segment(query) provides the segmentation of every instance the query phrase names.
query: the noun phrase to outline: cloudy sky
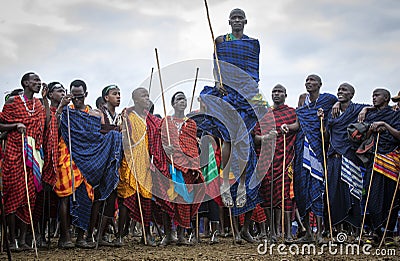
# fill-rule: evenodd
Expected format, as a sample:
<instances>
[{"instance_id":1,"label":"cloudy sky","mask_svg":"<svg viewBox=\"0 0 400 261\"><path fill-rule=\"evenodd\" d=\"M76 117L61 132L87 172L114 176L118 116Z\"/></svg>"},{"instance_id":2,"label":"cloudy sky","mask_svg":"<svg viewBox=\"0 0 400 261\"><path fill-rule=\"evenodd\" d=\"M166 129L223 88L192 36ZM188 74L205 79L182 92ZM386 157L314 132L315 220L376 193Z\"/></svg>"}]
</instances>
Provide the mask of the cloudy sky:
<instances>
[{"instance_id":1,"label":"cloudy sky","mask_svg":"<svg viewBox=\"0 0 400 261\"><path fill-rule=\"evenodd\" d=\"M4 104L4 93L18 87L22 75L29 71L36 71L44 82L59 81L68 86L71 81L78 78L86 81L88 86L88 103L93 105L102 88L109 84L114 83L120 86L122 95L121 107L131 104L130 98L132 90L140 86L148 88L151 68L155 67L151 90L151 98L156 101L158 112L162 112L155 49L157 47L167 103L175 90L179 89L191 96L196 68L200 68L196 94L205 84L210 84L213 46L203 0L20 0L5 0L0 3L0 106ZM287 104L296 106L299 94L305 91L304 80L309 73L318 73L323 79L323 91L335 94L339 83L348 82L356 87L355 101L370 103L372 90L377 87L385 87L395 95L400 89L400 0L282 0L278 1L240 0L208 0L214 36L229 33L228 16L231 9L238 7L246 12L248 23L245 28L245 34L259 39L261 47L260 62L260 90L270 102L270 89L279 82L288 88Z\"/></svg>"}]
</instances>

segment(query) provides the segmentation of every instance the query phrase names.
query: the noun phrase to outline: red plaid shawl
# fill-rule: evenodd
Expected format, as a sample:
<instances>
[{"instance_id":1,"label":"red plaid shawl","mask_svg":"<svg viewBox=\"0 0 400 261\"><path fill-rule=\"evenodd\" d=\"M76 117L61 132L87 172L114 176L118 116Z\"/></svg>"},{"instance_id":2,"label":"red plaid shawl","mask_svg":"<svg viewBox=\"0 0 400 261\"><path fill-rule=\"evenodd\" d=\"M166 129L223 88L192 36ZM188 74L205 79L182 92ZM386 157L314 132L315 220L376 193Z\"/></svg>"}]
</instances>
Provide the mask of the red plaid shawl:
<instances>
[{"instance_id":1,"label":"red plaid shawl","mask_svg":"<svg viewBox=\"0 0 400 261\"><path fill-rule=\"evenodd\" d=\"M3 177L4 209L6 214L15 213L25 223L30 223L27 205L27 199L26 195L22 151L22 143L21 134L16 130L8 132L6 149L4 154ZM4 105L3 110L0 114L0 121L8 124L17 123L23 123L26 127L26 135L35 138L37 150L41 147L43 139L43 135L45 123L45 110L38 98L26 101L27 108L33 108L33 103L35 103L35 112L31 115L27 112L22 100L19 96L15 96L14 101ZM35 196L35 190L32 169L27 167L28 181L28 185L31 207L34 208Z\"/></svg>"},{"instance_id":2,"label":"red plaid shawl","mask_svg":"<svg viewBox=\"0 0 400 261\"><path fill-rule=\"evenodd\" d=\"M204 182L203 176L201 175L196 179L197 175L192 174L194 169L200 170L200 164L198 150L196 132L197 134L197 129L195 121L191 119L180 119L172 117L167 117L168 121L168 125L171 144L174 146L175 150L173 155L174 167L182 171L185 182L187 184L189 193L194 187L189 185ZM190 221L197 211L201 204L179 204L171 202L163 201L168 206L172 207L171 211L166 211L175 221L179 225L186 228L190 228ZM168 141L166 129L165 118L162 122L161 135L163 144L168 144ZM204 196L204 188L196 191L195 202L199 202L199 197ZM179 131L177 125L182 125ZM168 162L172 162L167 158ZM161 208L165 211L164 207Z\"/></svg>"},{"instance_id":3,"label":"red plaid shawl","mask_svg":"<svg viewBox=\"0 0 400 261\"><path fill-rule=\"evenodd\" d=\"M45 159L43 169L42 177L42 181L43 181L53 186L55 185L57 178L56 174L59 155L58 144L59 146L59 136L57 118L55 114L57 107L50 107L51 119L45 131L45 134L43 140L44 145L45 143L44 149Z\"/></svg>"},{"instance_id":4,"label":"red plaid shawl","mask_svg":"<svg viewBox=\"0 0 400 261\"><path fill-rule=\"evenodd\" d=\"M282 181L282 173L284 150L283 136L280 127L284 124L291 124L295 122L297 117L294 109L286 105L282 105L267 113L257 125L255 129L255 134L260 135L266 135L271 129L276 128L278 135L276 139L274 156L273 161L274 179L275 181L274 186L273 205L276 206L280 204L282 196L281 197ZM272 169L268 166L271 160L269 153L263 153L259 157L258 166L258 170L266 174L263 180L260 190L260 195L264 200L264 204L270 204L270 184L272 176ZM285 206L290 207L290 195L289 197L291 177L289 177L288 169L294 158L294 145L296 137L295 133L291 132L291 133L286 134L286 157L285 164L286 168L285 173Z\"/></svg>"}]
</instances>

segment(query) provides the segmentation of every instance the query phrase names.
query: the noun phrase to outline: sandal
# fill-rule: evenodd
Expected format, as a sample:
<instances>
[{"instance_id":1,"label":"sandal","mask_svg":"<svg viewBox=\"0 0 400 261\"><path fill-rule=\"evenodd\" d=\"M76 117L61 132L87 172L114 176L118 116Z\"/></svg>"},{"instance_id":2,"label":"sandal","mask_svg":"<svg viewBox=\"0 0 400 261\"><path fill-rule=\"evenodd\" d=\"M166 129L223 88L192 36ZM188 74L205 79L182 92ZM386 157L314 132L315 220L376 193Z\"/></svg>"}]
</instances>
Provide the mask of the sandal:
<instances>
[{"instance_id":1,"label":"sandal","mask_svg":"<svg viewBox=\"0 0 400 261\"><path fill-rule=\"evenodd\" d=\"M234 204L230 190L230 187L223 184L222 184L220 188L221 198L223 202L224 206L230 208L234 206Z\"/></svg>"},{"instance_id":2,"label":"sandal","mask_svg":"<svg viewBox=\"0 0 400 261\"><path fill-rule=\"evenodd\" d=\"M247 201L247 198L246 189L245 185L239 185L237 191L236 206L237 208L241 208L245 206Z\"/></svg>"}]
</instances>

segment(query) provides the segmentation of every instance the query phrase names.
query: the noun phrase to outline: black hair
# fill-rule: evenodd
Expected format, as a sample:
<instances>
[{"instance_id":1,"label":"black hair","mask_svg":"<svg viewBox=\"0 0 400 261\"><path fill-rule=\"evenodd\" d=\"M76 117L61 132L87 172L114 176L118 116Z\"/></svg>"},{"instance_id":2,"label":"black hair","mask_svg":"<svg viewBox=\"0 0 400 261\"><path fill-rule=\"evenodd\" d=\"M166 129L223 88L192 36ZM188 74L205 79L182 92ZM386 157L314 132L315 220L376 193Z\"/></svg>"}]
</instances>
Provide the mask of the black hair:
<instances>
[{"instance_id":1,"label":"black hair","mask_svg":"<svg viewBox=\"0 0 400 261\"><path fill-rule=\"evenodd\" d=\"M119 90L119 87L117 85L113 84L111 85L109 85L103 88L102 93L102 97L105 101L105 96L107 96L108 95L110 90L117 89Z\"/></svg>"},{"instance_id":2,"label":"black hair","mask_svg":"<svg viewBox=\"0 0 400 261\"><path fill-rule=\"evenodd\" d=\"M72 87L78 87L82 86L85 93L87 92L87 88L86 83L82 80L77 79L77 80L72 81L70 85L70 89L71 91Z\"/></svg>"},{"instance_id":3,"label":"black hair","mask_svg":"<svg viewBox=\"0 0 400 261\"><path fill-rule=\"evenodd\" d=\"M181 94L186 95L181 91L176 92L172 97L171 100L171 105L173 106L175 102L175 97L179 94Z\"/></svg>"},{"instance_id":4,"label":"black hair","mask_svg":"<svg viewBox=\"0 0 400 261\"><path fill-rule=\"evenodd\" d=\"M62 88L65 89L63 85L59 82L50 82L48 85L48 89L47 98L49 98L50 100L49 94L53 92L54 90L58 88Z\"/></svg>"},{"instance_id":5,"label":"black hair","mask_svg":"<svg viewBox=\"0 0 400 261\"><path fill-rule=\"evenodd\" d=\"M33 72L28 72L24 74L21 79L21 85L24 89L25 87L24 82L27 81L29 81L30 77L30 76L36 74Z\"/></svg>"},{"instance_id":6,"label":"black hair","mask_svg":"<svg viewBox=\"0 0 400 261\"><path fill-rule=\"evenodd\" d=\"M100 109L101 109L101 107L105 102L105 101L102 96L101 96L97 98L95 103L97 108Z\"/></svg>"}]
</instances>

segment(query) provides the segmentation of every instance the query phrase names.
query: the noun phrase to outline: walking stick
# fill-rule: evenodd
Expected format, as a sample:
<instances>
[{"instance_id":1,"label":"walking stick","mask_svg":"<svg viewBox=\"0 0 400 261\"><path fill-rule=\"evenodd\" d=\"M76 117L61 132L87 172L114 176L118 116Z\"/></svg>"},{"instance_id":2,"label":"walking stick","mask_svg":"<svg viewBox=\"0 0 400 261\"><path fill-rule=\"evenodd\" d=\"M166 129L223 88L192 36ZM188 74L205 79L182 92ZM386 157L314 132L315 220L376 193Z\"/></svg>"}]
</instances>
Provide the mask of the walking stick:
<instances>
[{"instance_id":1,"label":"walking stick","mask_svg":"<svg viewBox=\"0 0 400 261\"><path fill-rule=\"evenodd\" d=\"M171 146L171 141L169 131L167 115L165 101L164 92L161 75L161 70L159 62L158 53L157 48L155 48L156 59L157 63L159 77L161 92L163 105L164 115L166 127L167 136L168 142L168 146ZM172 169L173 173L175 173L174 163L172 154L170 157L171 161Z\"/></svg>"},{"instance_id":2,"label":"walking stick","mask_svg":"<svg viewBox=\"0 0 400 261\"><path fill-rule=\"evenodd\" d=\"M397 192L399 184L400 178L400 173L398 173L398 177L397 179L396 186L392 200L387 220L385 227L384 233L381 240L378 248L382 248L381 247L385 238L386 234L390 219L393 207Z\"/></svg>"},{"instance_id":3,"label":"walking stick","mask_svg":"<svg viewBox=\"0 0 400 261\"><path fill-rule=\"evenodd\" d=\"M70 171L71 177L72 193L72 197L74 203L76 201L75 194L75 176L73 171L72 158L72 149L71 138L70 123L69 108L67 105L67 115L68 133L68 137L69 141L68 141L70 157Z\"/></svg>"},{"instance_id":4,"label":"walking stick","mask_svg":"<svg viewBox=\"0 0 400 261\"><path fill-rule=\"evenodd\" d=\"M37 250L36 239L34 228L34 224L33 223L31 207L30 202L29 192L28 183L28 176L26 167L25 150L25 136L23 132L21 136L22 138L22 147L23 165L25 177L25 183L27 199L29 213L33 238L34 245L36 258L38 258L38 254Z\"/></svg>"},{"instance_id":5,"label":"walking stick","mask_svg":"<svg viewBox=\"0 0 400 261\"><path fill-rule=\"evenodd\" d=\"M196 87L198 77L199 69L197 66L196 72L194 84L192 95L190 106L189 112L193 111L192 110L192 107L194 99Z\"/></svg>"},{"instance_id":6,"label":"walking stick","mask_svg":"<svg viewBox=\"0 0 400 261\"><path fill-rule=\"evenodd\" d=\"M150 81L149 82L148 93L150 94L151 87L152 85L152 81L154 68L153 66L151 69Z\"/></svg>"},{"instance_id":7,"label":"walking stick","mask_svg":"<svg viewBox=\"0 0 400 261\"><path fill-rule=\"evenodd\" d=\"M271 176L270 193L270 243L272 244L273 242L272 233L274 225L274 219L273 202L273 197L274 183L273 185L274 177L274 160L272 156Z\"/></svg>"},{"instance_id":8,"label":"walking stick","mask_svg":"<svg viewBox=\"0 0 400 261\"><path fill-rule=\"evenodd\" d=\"M101 230L104 214L106 204L106 200L104 200L103 204L102 211L99 224L98 227L97 234L96 249L98 249L100 237L103 231L99 231Z\"/></svg>"},{"instance_id":9,"label":"walking stick","mask_svg":"<svg viewBox=\"0 0 400 261\"><path fill-rule=\"evenodd\" d=\"M50 250L51 242L50 230L51 224L51 213L50 215L51 208L50 203L51 205L51 191L48 191L48 250Z\"/></svg>"},{"instance_id":10,"label":"walking stick","mask_svg":"<svg viewBox=\"0 0 400 261\"><path fill-rule=\"evenodd\" d=\"M370 180L366 201L364 209L363 217L362 222L360 234L358 245L362 244L361 243L361 242L365 220L367 209L369 198L370 191L372 184L373 177L374 173L373 168L372 168ZM377 150L379 142L380 134L378 131L376 145L374 153L374 157L373 164L374 165L376 161Z\"/></svg>"},{"instance_id":11,"label":"walking stick","mask_svg":"<svg viewBox=\"0 0 400 261\"><path fill-rule=\"evenodd\" d=\"M332 242L333 242L333 235L331 218L330 205L329 197L328 184L327 164L326 160L325 147L324 131L323 128L324 128L323 123L323 119L324 118L320 117L320 130L322 139L322 143L324 170L325 182L325 186L327 202L328 217L329 221L330 234Z\"/></svg>"},{"instance_id":12,"label":"walking stick","mask_svg":"<svg viewBox=\"0 0 400 261\"><path fill-rule=\"evenodd\" d=\"M41 231L40 235L41 237L42 240L44 235L44 238L46 238L45 235L45 224L46 220L45 217L46 201L46 192L43 186L43 199L42 216L42 225L40 229Z\"/></svg>"},{"instance_id":13,"label":"walking stick","mask_svg":"<svg viewBox=\"0 0 400 261\"><path fill-rule=\"evenodd\" d=\"M219 61L218 57L217 52L216 46L215 39L213 31L209 14L209 10L208 7L207 0L204 0L206 11L209 28L211 33L211 37L213 42L214 54L216 60L217 68L219 76L219 88L223 90L223 92L226 92L225 88L223 87L222 76Z\"/></svg>"},{"instance_id":14,"label":"walking stick","mask_svg":"<svg viewBox=\"0 0 400 261\"><path fill-rule=\"evenodd\" d=\"M4 208L3 201L2 191L0 191L0 201L1 217L3 225L2 230L2 241L4 241L5 243L8 259L10 261L12 260L11 254L8 237L6 221ZM3 247L3 242L2 242L1 247Z\"/></svg>"},{"instance_id":15,"label":"walking stick","mask_svg":"<svg viewBox=\"0 0 400 261\"><path fill-rule=\"evenodd\" d=\"M231 207L228 207L229 213L230 223L233 239L233 244L236 245L235 234L235 230L233 224L233 222ZM217 139L219 140L219 143L221 151L221 156L222 154L222 146L221 139ZM222 160L221 163L222 165Z\"/></svg>"},{"instance_id":16,"label":"walking stick","mask_svg":"<svg viewBox=\"0 0 400 261\"><path fill-rule=\"evenodd\" d=\"M132 161L131 169L133 170L136 183L136 191L138 202L140 215L141 219L142 227L143 232L144 244L147 245L147 241L145 227L141 202L139 190L139 186L138 182L137 175L134 165L134 156L133 156L131 140L129 130L127 123L128 119L128 115L126 115L125 123L125 127L129 144L129 150L131 155Z\"/></svg>"},{"instance_id":17,"label":"walking stick","mask_svg":"<svg viewBox=\"0 0 400 261\"><path fill-rule=\"evenodd\" d=\"M283 133L283 148L284 152L283 157L283 162L282 181L282 192L281 196L282 200L281 205L282 210L281 211L281 222L282 238L284 239L285 234L284 219L284 209L285 205L284 200L284 196L285 178L286 158L286 135L287 134Z\"/></svg>"}]
</instances>

